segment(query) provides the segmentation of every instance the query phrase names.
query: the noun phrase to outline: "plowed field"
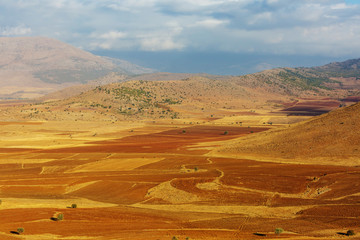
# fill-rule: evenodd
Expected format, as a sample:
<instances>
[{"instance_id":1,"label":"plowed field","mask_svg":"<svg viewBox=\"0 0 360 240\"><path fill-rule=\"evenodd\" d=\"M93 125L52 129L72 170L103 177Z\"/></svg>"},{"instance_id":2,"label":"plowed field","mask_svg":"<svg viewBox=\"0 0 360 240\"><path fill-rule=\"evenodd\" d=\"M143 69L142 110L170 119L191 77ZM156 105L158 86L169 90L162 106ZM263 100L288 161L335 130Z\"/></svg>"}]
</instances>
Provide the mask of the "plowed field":
<instances>
[{"instance_id":1,"label":"plowed field","mask_svg":"<svg viewBox=\"0 0 360 240\"><path fill-rule=\"evenodd\" d=\"M160 125L124 123L103 126L85 123L66 124L58 131L62 123L7 123L0 124L2 137L0 146L0 239L162 239L238 239L344 239L347 230L359 231L360 201L360 168L354 167L279 163L208 155L209 151L215 147L226 144L229 140L267 130L269 127L253 127L209 125ZM277 235L273 232L281 227L285 232ZM64 219L55 221L59 213L63 213ZM25 232L17 235L18 227L24 228Z\"/></svg>"}]
</instances>

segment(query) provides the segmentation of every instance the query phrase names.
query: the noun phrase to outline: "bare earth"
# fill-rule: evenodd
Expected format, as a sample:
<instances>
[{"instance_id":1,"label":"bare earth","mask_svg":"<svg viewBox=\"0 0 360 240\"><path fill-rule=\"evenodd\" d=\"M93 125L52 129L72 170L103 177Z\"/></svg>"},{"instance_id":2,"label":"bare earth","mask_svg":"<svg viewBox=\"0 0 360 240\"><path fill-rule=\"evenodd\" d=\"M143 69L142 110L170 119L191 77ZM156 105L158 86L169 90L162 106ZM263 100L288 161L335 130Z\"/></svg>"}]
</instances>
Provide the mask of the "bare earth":
<instances>
[{"instance_id":1,"label":"bare earth","mask_svg":"<svg viewBox=\"0 0 360 240\"><path fill-rule=\"evenodd\" d=\"M335 164L330 161L293 161L289 158L281 160L277 154L267 155L259 150L258 154L224 154L216 149L231 146L242 139L262 134L267 130L275 131L288 128L288 122L295 121L297 117L263 112L256 115L238 115L204 121L195 118L190 125L189 120L124 121L118 122L76 121L0 122L0 200L0 239L155 239L172 239L174 235L179 239L287 239L301 240L357 238L344 236L347 230L360 231L359 219L360 213L360 168L356 164L348 163L343 159ZM64 213L64 221L50 220L58 213ZM263 124L270 119L277 119L279 124ZM278 236L274 232L275 228L283 228L284 232ZM20 226L26 231L19 235L14 233ZM73 204L77 204L77 208L69 208Z\"/></svg>"}]
</instances>

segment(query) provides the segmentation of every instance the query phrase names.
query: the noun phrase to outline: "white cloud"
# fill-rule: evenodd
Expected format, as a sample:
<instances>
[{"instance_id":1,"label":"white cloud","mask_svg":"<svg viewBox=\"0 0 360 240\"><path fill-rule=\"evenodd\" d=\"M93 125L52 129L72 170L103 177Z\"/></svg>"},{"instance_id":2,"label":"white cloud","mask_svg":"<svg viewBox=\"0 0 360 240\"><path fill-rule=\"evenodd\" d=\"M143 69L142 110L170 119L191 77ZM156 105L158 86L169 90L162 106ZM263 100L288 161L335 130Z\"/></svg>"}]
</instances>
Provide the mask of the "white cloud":
<instances>
[{"instance_id":1,"label":"white cloud","mask_svg":"<svg viewBox=\"0 0 360 240\"><path fill-rule=\"evenodd\" d=\"M277 3L280 1L278 0L267 0L267 3L272 4Z\"/></svg>"},{"instance_id":2,"label":"white cloud","mask_svg":"<svg viewBox=\"0 0 360 240\"><path fill-rule=\"evenodd\" d=\"M270 12L264 12L262 13L254 15L252 18L250 18L248 22L250 25L257 24L269 21L271 21L273 17L273 14Z\"/></svg>"},{"instance_id":3,"label":"white cloud","mask_svg":"<svg viewBox=\"0 0 360 240\"><path fill-rule=\"evenodd\" d=\"M352 8L355 6L350 6L344 3L338 3L340 4L335 4L330 6L330 8L335 10L348 9Z\"/></svg>"},{"instance_id":4,"label":"white cloud","mask_svg":"<svg viewBox=\"0 0 360 240\"><path fill-rule=\"evenodd\" d=\"M103 6L104 6L117 11L131 12L135 13L139 13L139 10L142 9L146 8L147 9L152 9L157 1L158 0L135 0L137 1L131 0L124 0L120 1L114 0L105 0L103 4Z\"/></svg>"},{"instance_id":5,"label":"white cloud","mask_svg":"<svg viewBox=\"0 0 360 240\"><path fill-rule=\"evenodd\" d=\"M111 40L123 38L127 36L127 34L123 32L117 31L111 31L100 35L99 38L104 39L109 39Z\"/></svg>"},{"instance_id":6,"label":"white cloud","mask_svg":"<svg viewBox=\"0 0 360 240\"><path fill-rule=\"evenodd\" d=\"M141 33L135 36L135 40L139 43L141 50L148 51L161 51L180 50L185 49L186 45L182 40L181 36L182 36L183 27L178 24L180 23L174 22L167 22L162 29L145 33L145 34Z\"/></svg>"},{"instance_id":7,"label":"white cloud","mask_svg":"<svg viewBox=\"0 0 360 240\"><path fill-rule=\"evenodd\" d=\"M128 35L127 33L119 31L113 30L107 32L103 33L97 33L95 32L90 34L90 39L95 39L89 45L91 50L92 49L102 49L109 50L114 49L122 40L122 46L124 46L125 45L123 41ZM126 46L129 47L129 45Z\"/></svg>"},{"instance_id":8,"label":"white cloud","mask_svg":"<svg viewBox=\"0 0 360 240\"><path fill-rule=\"evenodd\" d=\"M193 25L197 27L213 28L218 27L218 26L227 24L230 21L226 20L221 20L210 18L212 19L207 19L199 21L198 21Z\"/></svg>"},{"instance_id":9,"label":"white cloud","mask_svg":"<svg viewBox=\"0 0 360 240\"><path fill-rule=\"evenodd\" d=\"M10 27L0 28L0 35L5 36L38 35L58 38L69 43L89 49L141 50L148 51L181 50L217 51L266 53L319 54L347 54L351 48L352 54L360 54L360 47L358 43L360 38L360 19L359 15L360 7L355 4L347 4L342 0L304 0L300 1L278 0L162 0L60 0L56 1L42 0L0 0L0 13L3 19L2 24ZM19 22L27 25L18 25Z\"/></svg>"},{"instance_id":10,"label":"white cloud","mask_svg":"<svg viewBox=\"0 0 360 240\"><path fill-rule=\"evenodd\" d=\"M141 49L145 51L161 51L178 50L182 50L185 46L184 44L180 42L176 42L172 39L171 38L153 37L148 37L141 40Z\"/></svg>"},{"instance_id":11,"label":"white cloud","mask_svg":"<svg viewBox=\"0 0 360 240\"><path fill-rule=\"evenodd\" d=\"M0 31L0 35L3 36L21 36L30 34L32 32L31 28L22 26L17 26L15 27L9 27L1 28Z\"/></svg>"},{"instance_id":12,"label":"white cloud","mask_svg":"<svg viewBox=\"0 0 360 240\"><path fill-rule=\"evenodd\" d=\"M66 0L57 0L55 1L51 1L51 3L54 7L59 8L64 8L62 7L66 6Z\"/></svg>"}]
</instances>

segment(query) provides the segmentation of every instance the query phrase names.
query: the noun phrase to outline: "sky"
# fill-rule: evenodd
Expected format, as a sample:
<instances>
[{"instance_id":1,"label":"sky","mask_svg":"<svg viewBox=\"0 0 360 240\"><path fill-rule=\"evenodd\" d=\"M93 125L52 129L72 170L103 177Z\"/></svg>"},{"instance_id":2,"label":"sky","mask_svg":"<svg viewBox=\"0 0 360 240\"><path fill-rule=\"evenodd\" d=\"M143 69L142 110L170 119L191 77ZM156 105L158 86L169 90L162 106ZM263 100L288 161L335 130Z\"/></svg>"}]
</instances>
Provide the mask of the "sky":
<instances>
[{"instance_id":1,"label":"sky","mask_svg":"<svg viewBox=\"0 0 360 240\"><path fill-rule=\"evenodd\" d=\"M54 38L99 55L113 56L162 71L177 72L205 72L215 74L226 74L239 75L276 67L295 67L320 65L335 61L340 61L360 57L360 0L55 0L0 0L0 37L39 36Z\"/></svg>"}]
</instances>

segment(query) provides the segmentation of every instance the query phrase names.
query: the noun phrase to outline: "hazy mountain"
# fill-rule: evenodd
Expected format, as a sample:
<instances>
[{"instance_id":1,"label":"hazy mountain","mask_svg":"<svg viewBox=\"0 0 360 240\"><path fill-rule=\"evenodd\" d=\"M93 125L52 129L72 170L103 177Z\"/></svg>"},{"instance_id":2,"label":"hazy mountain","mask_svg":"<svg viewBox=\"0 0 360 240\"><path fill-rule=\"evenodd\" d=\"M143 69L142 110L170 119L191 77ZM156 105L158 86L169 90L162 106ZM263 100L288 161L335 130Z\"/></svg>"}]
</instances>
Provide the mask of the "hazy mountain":
<instances>
[{"instance_id":1,"label":"hazy mountain","mask_svg":"<svg viewBox=\"0 0 360 240\"><path fill-rule=\"evenodd\" d=\"M39 96L70 85L82 83L86 83L113 72L130 75L154 72L154 70L141 67L123 60L97 56L57 40L40 37L22 37L20 38L0 38L0 52L1 56L0 63L0 97L5 98L27 98Z\"/></svg>"},{"instance_id":2,"label":"hazy mountain","mask_svg":"<svg viewBox=\"0 0 360 240\"><path fill-rule=\"evenodd\" d=\"M316 67L311 68L317 71L322 72L332 77L352 77L359 78L360 80L360 59L352 59L342 62L334 62L323 66L317 67Z\"/></svg>"}]
</instances>

